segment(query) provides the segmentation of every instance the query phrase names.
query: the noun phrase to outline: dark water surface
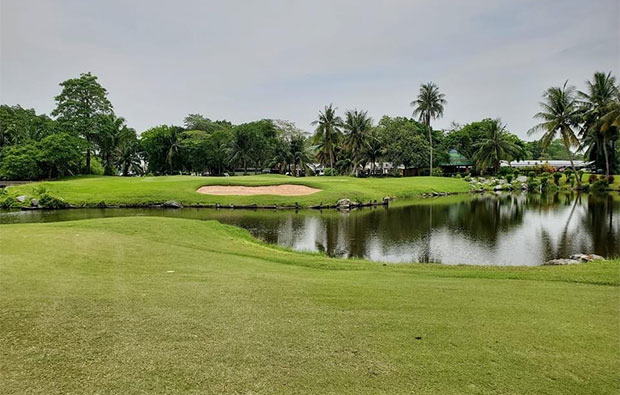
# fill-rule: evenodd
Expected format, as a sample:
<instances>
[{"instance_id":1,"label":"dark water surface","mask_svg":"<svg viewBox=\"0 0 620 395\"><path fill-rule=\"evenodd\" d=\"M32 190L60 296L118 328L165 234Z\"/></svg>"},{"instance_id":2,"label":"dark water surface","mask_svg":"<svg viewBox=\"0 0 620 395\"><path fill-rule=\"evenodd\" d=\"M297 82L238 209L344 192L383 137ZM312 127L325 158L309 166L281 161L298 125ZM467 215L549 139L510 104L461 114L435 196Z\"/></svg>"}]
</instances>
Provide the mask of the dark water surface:
<instances>
[{"instance_id":1,"label":"dark water surface","mask_svg":"<svg viewBox=\"0 0 620 395\"><path fill-rule=\"evenodd\" d=\"M215 219L224 223L243 227L262 240L299 250L324 252L331 256L344 257L362 257L377 261L400 262L434 262L448 264L512 265L538 265L549 259L567 257L574 253L594 253L608 257L620 256L620 198L616 195L587 195L565 194L546 195L522 194L487 194L454 196L410 202L399 202L388 208L371 208L342 213L335 211L268 211L197 209L85 209L50 211L0 212L0 223L48 222L119 216L160 216L190 218L204 220Z\"/></svg>"}]
</instances>

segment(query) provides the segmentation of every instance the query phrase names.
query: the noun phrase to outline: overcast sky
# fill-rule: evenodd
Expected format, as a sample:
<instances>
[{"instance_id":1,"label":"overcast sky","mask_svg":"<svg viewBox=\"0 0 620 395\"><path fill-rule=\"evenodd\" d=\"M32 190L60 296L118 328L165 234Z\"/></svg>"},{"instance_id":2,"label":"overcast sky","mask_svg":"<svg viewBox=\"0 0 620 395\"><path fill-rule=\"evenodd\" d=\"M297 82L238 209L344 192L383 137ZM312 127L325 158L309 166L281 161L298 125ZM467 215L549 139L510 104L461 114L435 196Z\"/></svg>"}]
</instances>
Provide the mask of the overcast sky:
<instances>
[{"instance_id":1,"label":"overcast sky","mask_svg":"<svg viewBox=\"0 0 620 395\"><path fill-rule=\"evenodd\" d=\"M161 123L180 124L187 113L200 113L212 119L226 119L238 123L264 118L287 119L310 132L310 123L325 104L333 103L342 111L355 108L366 109L376 121L384 114L411 116L410 101L414 99L421 83L435 81L448 100L443 119L434 122L437 127L449 128L451 122L465 123L488 117L500 117L515 134L525 137L543 91L549 86L562 84L567 78L580 88L595 70L618 72L620 55L620 0L586 0L350 1L155 1L66 1L0 0L0 103L17 104L48 114L54 107L53 97L59 93L59 82L88 71L98 76L117 112L140 132Z\"/></svg>"}]
</instances>

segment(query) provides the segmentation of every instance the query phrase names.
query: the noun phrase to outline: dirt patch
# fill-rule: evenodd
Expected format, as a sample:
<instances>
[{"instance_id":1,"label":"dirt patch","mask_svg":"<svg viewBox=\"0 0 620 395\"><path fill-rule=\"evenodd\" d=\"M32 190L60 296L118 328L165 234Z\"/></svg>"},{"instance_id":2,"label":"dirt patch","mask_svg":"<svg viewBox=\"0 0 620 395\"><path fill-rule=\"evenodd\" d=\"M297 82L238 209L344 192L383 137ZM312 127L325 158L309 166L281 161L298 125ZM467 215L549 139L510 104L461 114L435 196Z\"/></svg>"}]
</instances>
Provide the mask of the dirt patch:
<instances>
[{"instance_id":1,"label":"dirt patch","mask_svg":"<svg viewBox=\"0 0 620 395\"><path fill-rule=\"evenodd\" d=\"M220 185L204 186L198 189L197 192L202 194L217 195L268 195L291 196L301 196L313 194L322 191L318 189L302 185L282 184L284 185L262 186L237 186L233 185L229 186Z\"/></svg>"}]
</instances>

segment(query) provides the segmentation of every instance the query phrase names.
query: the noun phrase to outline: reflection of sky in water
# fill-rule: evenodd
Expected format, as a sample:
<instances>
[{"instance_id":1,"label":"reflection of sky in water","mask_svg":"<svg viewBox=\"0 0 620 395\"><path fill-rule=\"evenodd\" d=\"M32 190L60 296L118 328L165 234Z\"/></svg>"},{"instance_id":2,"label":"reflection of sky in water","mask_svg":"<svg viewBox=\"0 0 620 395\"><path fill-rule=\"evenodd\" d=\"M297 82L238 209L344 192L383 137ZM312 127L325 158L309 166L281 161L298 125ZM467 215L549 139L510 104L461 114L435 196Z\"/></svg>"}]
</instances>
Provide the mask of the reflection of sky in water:
<instances>
[{"instance_id":1,"label":"reflection of sky in water","mask_svg":"<svg viewBox=\"0 0 620 395\"><path fill-rule=\"evenodd\" d=\"M568 256L573 253L581 252L612 256L620 256L620 202L610 197L582 196L580 201L564 195L542 197L538 195L487 195L463 196L453 200L436 199L437 204L417 204L354 211L349 213L305 211L262 211L195 209L170 210L156 209L96 209L0 213L0 222L43 222L116 216L145 215L179 217L207 220L212 219L245 228L261 239L301 251L320 251L337 257L365 257L371 260L393 262L435 262L449 264L526 265L537 265L549 259Z\"/></svg>"}]
</instances>

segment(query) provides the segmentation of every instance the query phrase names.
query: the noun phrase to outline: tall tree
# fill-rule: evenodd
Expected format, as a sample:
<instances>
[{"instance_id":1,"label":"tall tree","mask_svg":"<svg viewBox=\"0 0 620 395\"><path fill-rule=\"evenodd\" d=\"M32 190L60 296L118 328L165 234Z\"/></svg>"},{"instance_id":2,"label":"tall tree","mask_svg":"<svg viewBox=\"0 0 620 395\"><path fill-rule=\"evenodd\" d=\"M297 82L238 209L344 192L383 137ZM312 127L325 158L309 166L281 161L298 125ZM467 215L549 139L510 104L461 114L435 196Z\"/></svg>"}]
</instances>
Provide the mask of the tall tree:
<instances>
[{"instance_id":1,"label":"tall tree","mask_svg":"<svg viewBox=\"0 0 620 395\"><path fill-rule=\"evenodd\" d=\"M312 122L312 126L317 126L315 132L314 139L318 146L318 153L322 164L329 163L330 168L334 169L335 159L335 153L342 134L341 129L343 126L343 122L341 118L336 115L336 109L330 104L329 106L325 106L324 110L319 112L318 120Z\"/></svg>"},{"instance_id":2,"label":"tall tree","mask_svg":"<svg viewBox=\"0 0 620 395\"><path fill-rule=\"evenodd\" d=\"M119 147L127 140L134 138L136 135L135 130L128 127L124 118L108 114L102 122L102 130L96 135L95 140L99 148L99 153L104 165L104 171L106 175L111 175L115 174L115 167Z\"/></svg>"},{"instance_id":3,"label":"tall tree","mask_svg":"<svg viewBox=\"0 0 620 395\"><path fill-rule=\"evenodd\" d=\"M107 90L100 85L96 77L90 73L82 73L79 78L68 79L60 84L62 90L59 95L55 97L56 103L56 107L51 114L57 117L63 127L85 138L86 142L86 172L90 174L91 152L93 149L93 141L97 133L99 133L101 128L101 115L111 115L113 110L112 105L107 98Z\"/></svg>"},{"instance_id":4,"label":"tall tree","mask_svg":"<svg viewBox=\"0 0 620 395\"><path fill-rule=\"evenodd\" d=\"M486 135L478 142L474 144L476 151L474 154L474 160L478 168L483 171L491 166L496 174L499 169L501 160L509 160L520 156L521 148L512 137L512 135L505 130L505 125L502 125L500 119L496 119L490 122L486 131Z\"/></svg>"},{"instance_id":5,"label":"tall tree","mask_svg":"<svg viewBox=\"0 0 620 395\"><path fill-rule=\"evenodd\" d=\"M546 90L543 95L543 101L539 103L542 110L534 115L534 118L542 120L542 122L536 125L527 132L531 134L542 131L543 135L540 140L541 145L545 150L558 135L561 137L573 171L576 175L576 170L573 159L573 154L570 150L571 147L580 145L574 129L581 120L581 115L576 96L576 90L574 86L569 85L567 80L562 87L552 87ZM581 178L577 177L578 188L581 188Z\"/></svg>"},{"instance_id":6,"label":"tall tree","mask_svg":"<svg viewBox=\"0 0 620 395\"><path fill-rule=\"evenodd\" d=\"M440 92L438 86L432 82L421 85L418 95L416 100L412 101L410 104L414 107L413 116L417 116L420 121L427 127L430 147L430 159L429 163L430 171L429 175L432 175L433 159L433 138L432 133L431 120L436 119L443 116L444 107L447 103L444 94Z\"/></svg>"},{"instance_id":7,"label":"tall tree","mask_svg":"<svg viewBox=\"0 0 620 395\"><path fill-rule=\"evenodd\" d=\"M601 148L603 152L607 178L610 173L610 164L608 150L608 144L609 138L615 135L615 128L604 127L608 124L601 120L608 112L618 94L618 90L615 77L610 73L596 72L593 76L592 80L586 82L586 92L580 91L578 95L582 98L583 114L582 135L589 137L583 140L590 142L590 151L594 148Z\"/></svg>"},{"instance_id":8,"label":"tall tree","mask_svg":"<svg viewBox=\"0 0 620 395\"><path fill-rule=\"evenodd\" d=\"M349 110L345 112L345 119L343 127L345 133L344 140L344 147L350 151L354 170L357 175L359 165L363 158L363 154L368 144L368 134L372 128L372 118L368 117L367 111L358 111L357 109L353 111Z\"/></svg>"}]
</instances>

